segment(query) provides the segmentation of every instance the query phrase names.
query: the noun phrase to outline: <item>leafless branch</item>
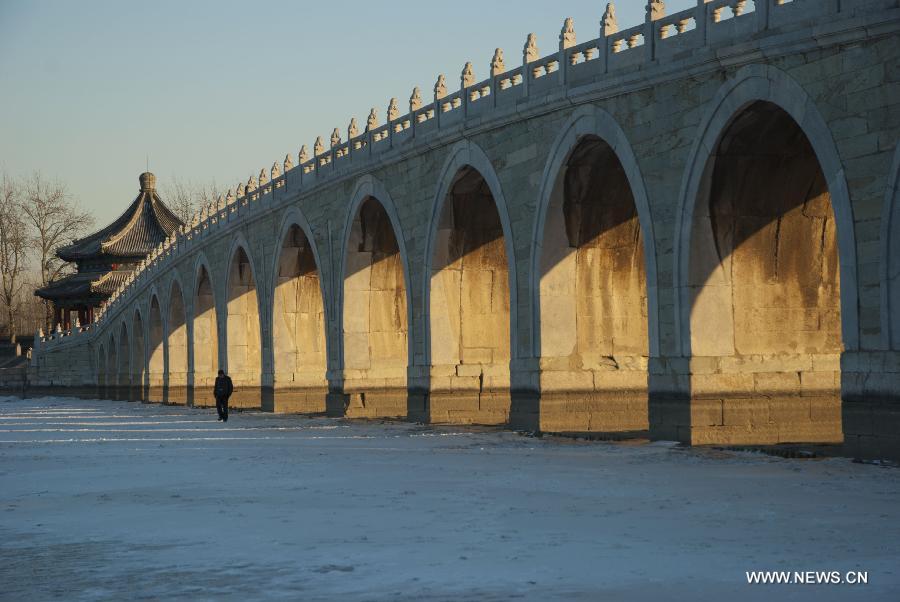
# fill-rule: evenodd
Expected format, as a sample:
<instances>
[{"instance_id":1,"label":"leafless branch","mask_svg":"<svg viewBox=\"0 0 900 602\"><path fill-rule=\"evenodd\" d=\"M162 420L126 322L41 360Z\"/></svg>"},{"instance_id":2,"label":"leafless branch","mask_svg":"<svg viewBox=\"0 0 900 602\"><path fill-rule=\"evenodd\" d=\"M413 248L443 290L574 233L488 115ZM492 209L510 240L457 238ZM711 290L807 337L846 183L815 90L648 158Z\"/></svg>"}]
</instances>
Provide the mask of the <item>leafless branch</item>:
<instances>
[{"instance_id":1,"label":"leafless branch","mask_svg":"<svg viewBox=\"0 0 900 602\"><path fill-rule=\"evenodd\" d=\"M35 171L25 185L23 209L26 220L31 229L32 239L39 257L39 264L42 287L47 285L61 276L66 264L55 255L57 248L69 243L93 225L94 221L93 216L81 209L68 192L64 184L46 179L41 173ZM45 303L45 324L49 329L51 309L49 303Z\"/></svg>"},{"instance_id":2,"label":"leafless branch","mask_svg":"<svg viewBox=\"0 0 900 602\"><path fill-rule=\"evenodd\" d=\"M25 284L23 276L26 268L28 249L28 239L26 227L22 217L22 196L20 183L4 173L0 178L0 299L5 310L6 326L11 342L15 342L17 331L15 317L22 304L22 294Z\"/></svg>"}]
</instances>

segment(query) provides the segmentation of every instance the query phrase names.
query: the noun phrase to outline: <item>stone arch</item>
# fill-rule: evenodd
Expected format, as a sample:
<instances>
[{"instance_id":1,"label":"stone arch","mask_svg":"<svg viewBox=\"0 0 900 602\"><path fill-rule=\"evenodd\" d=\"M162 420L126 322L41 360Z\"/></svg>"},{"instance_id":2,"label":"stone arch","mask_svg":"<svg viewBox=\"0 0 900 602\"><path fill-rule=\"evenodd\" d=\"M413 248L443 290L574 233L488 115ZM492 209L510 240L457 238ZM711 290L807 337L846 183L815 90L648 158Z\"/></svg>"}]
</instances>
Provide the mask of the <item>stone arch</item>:
<instances>
[{"instance_id":1,"label":"stone arch","mask_svg":"<svg viewBox=\"0 0 900 602\"><path fill-rule=\"evenodd\" d=\"M183 287L180 279L176 273L169 286L167 309L164 320L166 361L164 375L165 400L169 403L187 403L188 372L190 372L187 312Z\"/></svg>"},{"instance_id":2,"label":"stone arch","mask_svg":"<svg viewBox=\"0 0 900 602\"><path fill-rule=\"evenodd\" d=\"M101 341L98 346L97 351L97 360L96 364L97 368L96 380L97 384L97 394L98 398L104 398L106 394L107 366L107 358L106 349L103 341Z\"/></svg>"},{"instance_id":3,"label":"stone arch","mask_svg":"<svg viewBox=\"0 0 900 602\"><path fill-rule=\"evenodd\" d=\"M250 246L242 234L238 233L233 240L226 265L225 295L225 343L227 355L226 362L228 373L234 383L235 391L229 403L235 407L261 408L262 364L262 326L257 271L250 252Z\"/></svg>"},{"instance_id":4,"label":"stone arch","mask_svg":"<svg viewBox=\"0 0 900 602\"><path fill-rule=\"evenodd\" d=\"M191 399L194 406L214 406L212 391L219 366L219 327L217 295L209 264L202 254L198 257L194 270L194 280L192 288L191 335L188 340L189 344L190 364L192 368L192 388Z\"/></svg>"},{"instance_id":5,"label":"stone arch","mask_svg":"<svg viewBox=\"0 0 900 602\"><path fill-rule=\"evenodd\" d=\"M430 306L431 284L429 275L431 271L440 215L446 197L458 172L467 165L475 169L485 180L496 205L505 240L505 251L511 267L516 265L516 258L508 207L500 182L492 163L483 150L475 143L469 140L462 140L454 145L444 163L438 178L439 183L433 200L425 251L426 275L423 279L423 308L427 316ZM510 350L512 359L518 357L518 300L517 273L515 269L511 269L509 274L510 292ZM423 335L425 364L431 365L431 332L426 323Z\"/></svg>"},{"instance_id":6,"label":"stone arch","mask_svg":"<svg viewBox=\"0 0 900 602\"><path fill-rule=\"evenodd\" d=\"M146 401L145 378L147 373L146 364L146 354L145 323L140 306L135 306L132 316L132 329L131 340L132 344L131 355L131 388L130 399L134 401Z\"/></svg>"},{"instance_id":7,"label":"stone arch","mask_svg":"<svg viewBox=\"0 0 900 602\"><path fill-rule=\"evenodd\" d=\"M784 110L800 128L810 143L826 179L837 229L841 290L841 328L844 347L848 350L859 349L857 262L853 211L841 161L829 129L814 102L802 87L787 74L773 66L754 64L740 69L731 80L722 85L710 104L710 109L703 121L689 156L679 195L679 206L676 218L674 274L677 348L684 357L691 357L690 332L691 293L689 285L690 255L695 209L702 184L708 177L709 159L722 135L741 110L756 102L769 102Z\"/></svg>"},{"instance_id":8,"label":"stone arch","mask_svg":"<svg viewBox=\"0 0 900 602\"><path fill-rule=\"evenodd\" d=\"M649 202L640 168L624 131L610 114L595 106L584 106L573 113L554 142L544 169L534 227L529 286L533 311L533 354L539 360L541 389L540 429L550 431L638 431L647 429L648 356L659 356L659 344L655 240Z\"/></svg>"},{"instance_id":9,"label":"stone arch","mask_svg":"<svg viewBox=\"0 0 900 602\"><path fill-rule=\"evenodd\" d=\"M122 319L119 327L120 333L116 355L118 361L117 366L117 390L116 399L129 401L131 392L131 351L129 334L126 319Z\"/></svg>"},{"instance_id":10,"label":"stone arch","mask_svg":"<svg viewBox=\"0 0 900 602\"><path fill-rule=\"evenodd\" d=\"M374 176L362 176L355 187L344 227L340 285L336 291L340 345L340 364L343 370L343 393L350 396L345 409L348 416L407 416L407 372L412 356L411 341L412 305L410 297L409 266L403 233L394 202L384 186Z\"/></svg>"},{"instance_id":11,"label":"stone arch","mask_svg":"<svg viewBox=\"0 0 900 602\"><path fill-rule=\"evenodd\" d=\"M614 117L599 107L587 106L575 111L563 127L553 144L542 177L535 223L532 238L533 243L529 287L533 309L532 314L532 336L534 357L541 357L540 267L542 258L548 210L551 203L551 197L557 178L576 146L586 137L592 136L605 141L621 164L630 186L640 225L646 266L649 350L652 357L658 356L660 351L659 337L658 284L654 229L649 201L643 177L632 147L625 133Z\"/></svg>"},{"instance_id":12,"label":"stone arch","mask_svg":"<svg viewBox=\"0 0 900 602\"><path fill-rule=\"evenodd\" d=\"M117 342L113 333L109 335L107 343L107 354L105 360L106 380L106 386L104 392L104 398L109 399L118 399L117 391L118 383L118 371Z\"/></svg>"},{"instance_id":13,"label":"stone arch","mask_svg":"<svg viewBox=\"0 0 900 602\"><path fill-rule=\"evenodd\" d=\"M883 348L889 350L900 350L900 142L895 149L891 170L888 177L883 211L881 237L881 325Z\"/></svg>"},{"instance_id":14,"label":"stone arch","mask_svg":"<svg viewBox=\"0 0 900 602\"><path fill-rule=\"evenodd\" d=\"M279 246L273 256L271 291L272 309L269 314L272 343L273 395L274 411L324 412L328 388L327 371L327 332L326 277L311 227L302 212L296 208L291 208L284 215L277 239Z\"/></svg>"},{"instance_id":15,"label":"stone arch","mask_svg":"<svg viewBox=\"0 0 900 602\"><path fill-rule=\"evenodd\" d=\"M777 69L755 65L743 69L716 96L691 155L683 185L676 243L677 318L682 353L691 358L692 411L714 410L720 418L715 424L694 425L692 438L739 443L768 443L798 441L841 442L840 357L843 346L858 348L856 262L853 217L843 171L829 131L813 103L798 84Z\"/></svg>"},{"instance_id":16,"label":"stone arch","mask_svg":"<svg viewBox=\"0 0 900 602\"><path fill-rule=\"evenodd\" d=\"M428 419L438 422L467 422L495 424L508 422L510 412L510 363L516 352L516 261L506 201L493 165L483 151L471 141L463 141L452 148L441 172L434 202L426 247L424 281L426 344L425 355L429 369Z\"/></svg>"},{"instance_id":17,"label":"stone arch","mask_svg":"<svg viewBox=\"0 0 900 602\"><path fill-rule=\"evenodd\" d=\"M148 334L147 349L147 391L146 400L160 402L164 401L166 344L165 329L162 307L158 293L154 287L151 292L148 307L148 317L147 330Z\"/></svg>"}]
</instances>

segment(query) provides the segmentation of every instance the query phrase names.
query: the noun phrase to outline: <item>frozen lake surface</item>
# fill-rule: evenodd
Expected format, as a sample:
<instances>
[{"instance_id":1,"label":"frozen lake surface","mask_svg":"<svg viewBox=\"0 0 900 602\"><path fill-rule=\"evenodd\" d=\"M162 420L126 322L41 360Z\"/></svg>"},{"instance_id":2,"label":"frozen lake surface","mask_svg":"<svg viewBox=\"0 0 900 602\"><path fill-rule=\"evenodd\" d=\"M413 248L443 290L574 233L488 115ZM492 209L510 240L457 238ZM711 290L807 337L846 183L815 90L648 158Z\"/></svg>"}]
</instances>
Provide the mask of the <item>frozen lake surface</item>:
<instances>
[{"instance_id":1,"label":"frozen lake surface","mask_svg":"<svg viewBox=\"0 0 900 602\"><path fill-rule=\"evenodd\" d=\"M670 443L618 444L530 438L499 431L235 412L227 424L216 422L216 411L100 400L0 398L0 599L5 600L512 600L900 600L900 469L857 464L845 459L791 460L756 454L682 448ZM868 571L869 585L747 585L745 570Z\"/></svg>"}]
</instances>

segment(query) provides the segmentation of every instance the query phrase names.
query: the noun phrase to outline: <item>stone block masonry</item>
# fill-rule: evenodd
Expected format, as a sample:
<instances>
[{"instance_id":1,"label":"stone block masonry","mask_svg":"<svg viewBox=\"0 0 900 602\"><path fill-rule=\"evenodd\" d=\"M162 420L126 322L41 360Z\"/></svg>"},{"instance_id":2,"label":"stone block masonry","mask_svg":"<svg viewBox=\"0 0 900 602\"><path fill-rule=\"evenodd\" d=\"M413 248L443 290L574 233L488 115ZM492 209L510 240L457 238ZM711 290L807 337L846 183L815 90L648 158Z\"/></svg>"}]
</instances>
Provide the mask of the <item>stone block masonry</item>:
<instances>
[{"instance_id":1,"label":"stone block masonry","mask_svg":"<svg viewBox=\"0 0 900 602\"><path fill-rule=\"evenodd\" d=\"M575 24L566 20L555 51L542 57L530 35L518 66L496 52L488 79L477 81L478 65L466 65L458 91L441 75L429 100L414 92L405 115L393 101L382 125L373 109L363 132L353 123L344 142L338 134L272 167L199 212L183 230L165 241L116 294L95 323L73 332L52 333L37 344L28 374L31 388L73 387L107 396L208 406L214 372L221 367L237 378L237 405L280 411L456 423L505 424L522 429L607 436L644 435L699 444L829 443L859 455L900 457L895 418L900 400L900 160L896 81L900 11L897 0L757 0L754 11L738 0L715 0L669 16L655 1L644 23L620 30L612 11L603 16L604 36L578 43Z\"/></svg>"}]
</instances>

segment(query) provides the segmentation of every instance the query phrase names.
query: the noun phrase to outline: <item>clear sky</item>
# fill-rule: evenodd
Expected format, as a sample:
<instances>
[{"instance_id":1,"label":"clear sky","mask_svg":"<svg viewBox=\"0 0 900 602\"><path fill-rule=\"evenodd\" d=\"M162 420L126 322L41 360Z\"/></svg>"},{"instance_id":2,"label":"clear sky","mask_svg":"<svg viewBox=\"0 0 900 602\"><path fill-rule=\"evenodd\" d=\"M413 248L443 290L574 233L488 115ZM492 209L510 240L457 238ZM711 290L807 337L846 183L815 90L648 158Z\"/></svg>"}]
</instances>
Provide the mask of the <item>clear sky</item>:
<instances>
[{"instance_id":1,"label":"clear sky","mask_svg":"<svg viewBox=\"0 0 900 602\"><path fill-rule=\"evenodd\" d=\"M162 186L170 178L232 186L290 153L296 155L302 143L311 146L318 134L326 141L336 126L345 138L350 116L364 124L370 107L375 106L383 122L389 99L396 95L403 110L413 87L419 85L426 103L438 73L444 73L452 90L466 61L474 61L476 79L486 78L494 47L503 47L508 67L519 63L526 34L535 31L542 56L554 50L564 17L573 16L579 42L597 37L605 1L481 0L363 2L359 0L237 2L222 0L84 1L0 0L0 170L24 176L36 169L67 184L71 193L105 225L135 197L147 157ZM616 5L620 29L639 24L644 18L644 0L619 0ZM668 13L697 4L695 0L668 0Z\"/></svg>"}]
</instances>

